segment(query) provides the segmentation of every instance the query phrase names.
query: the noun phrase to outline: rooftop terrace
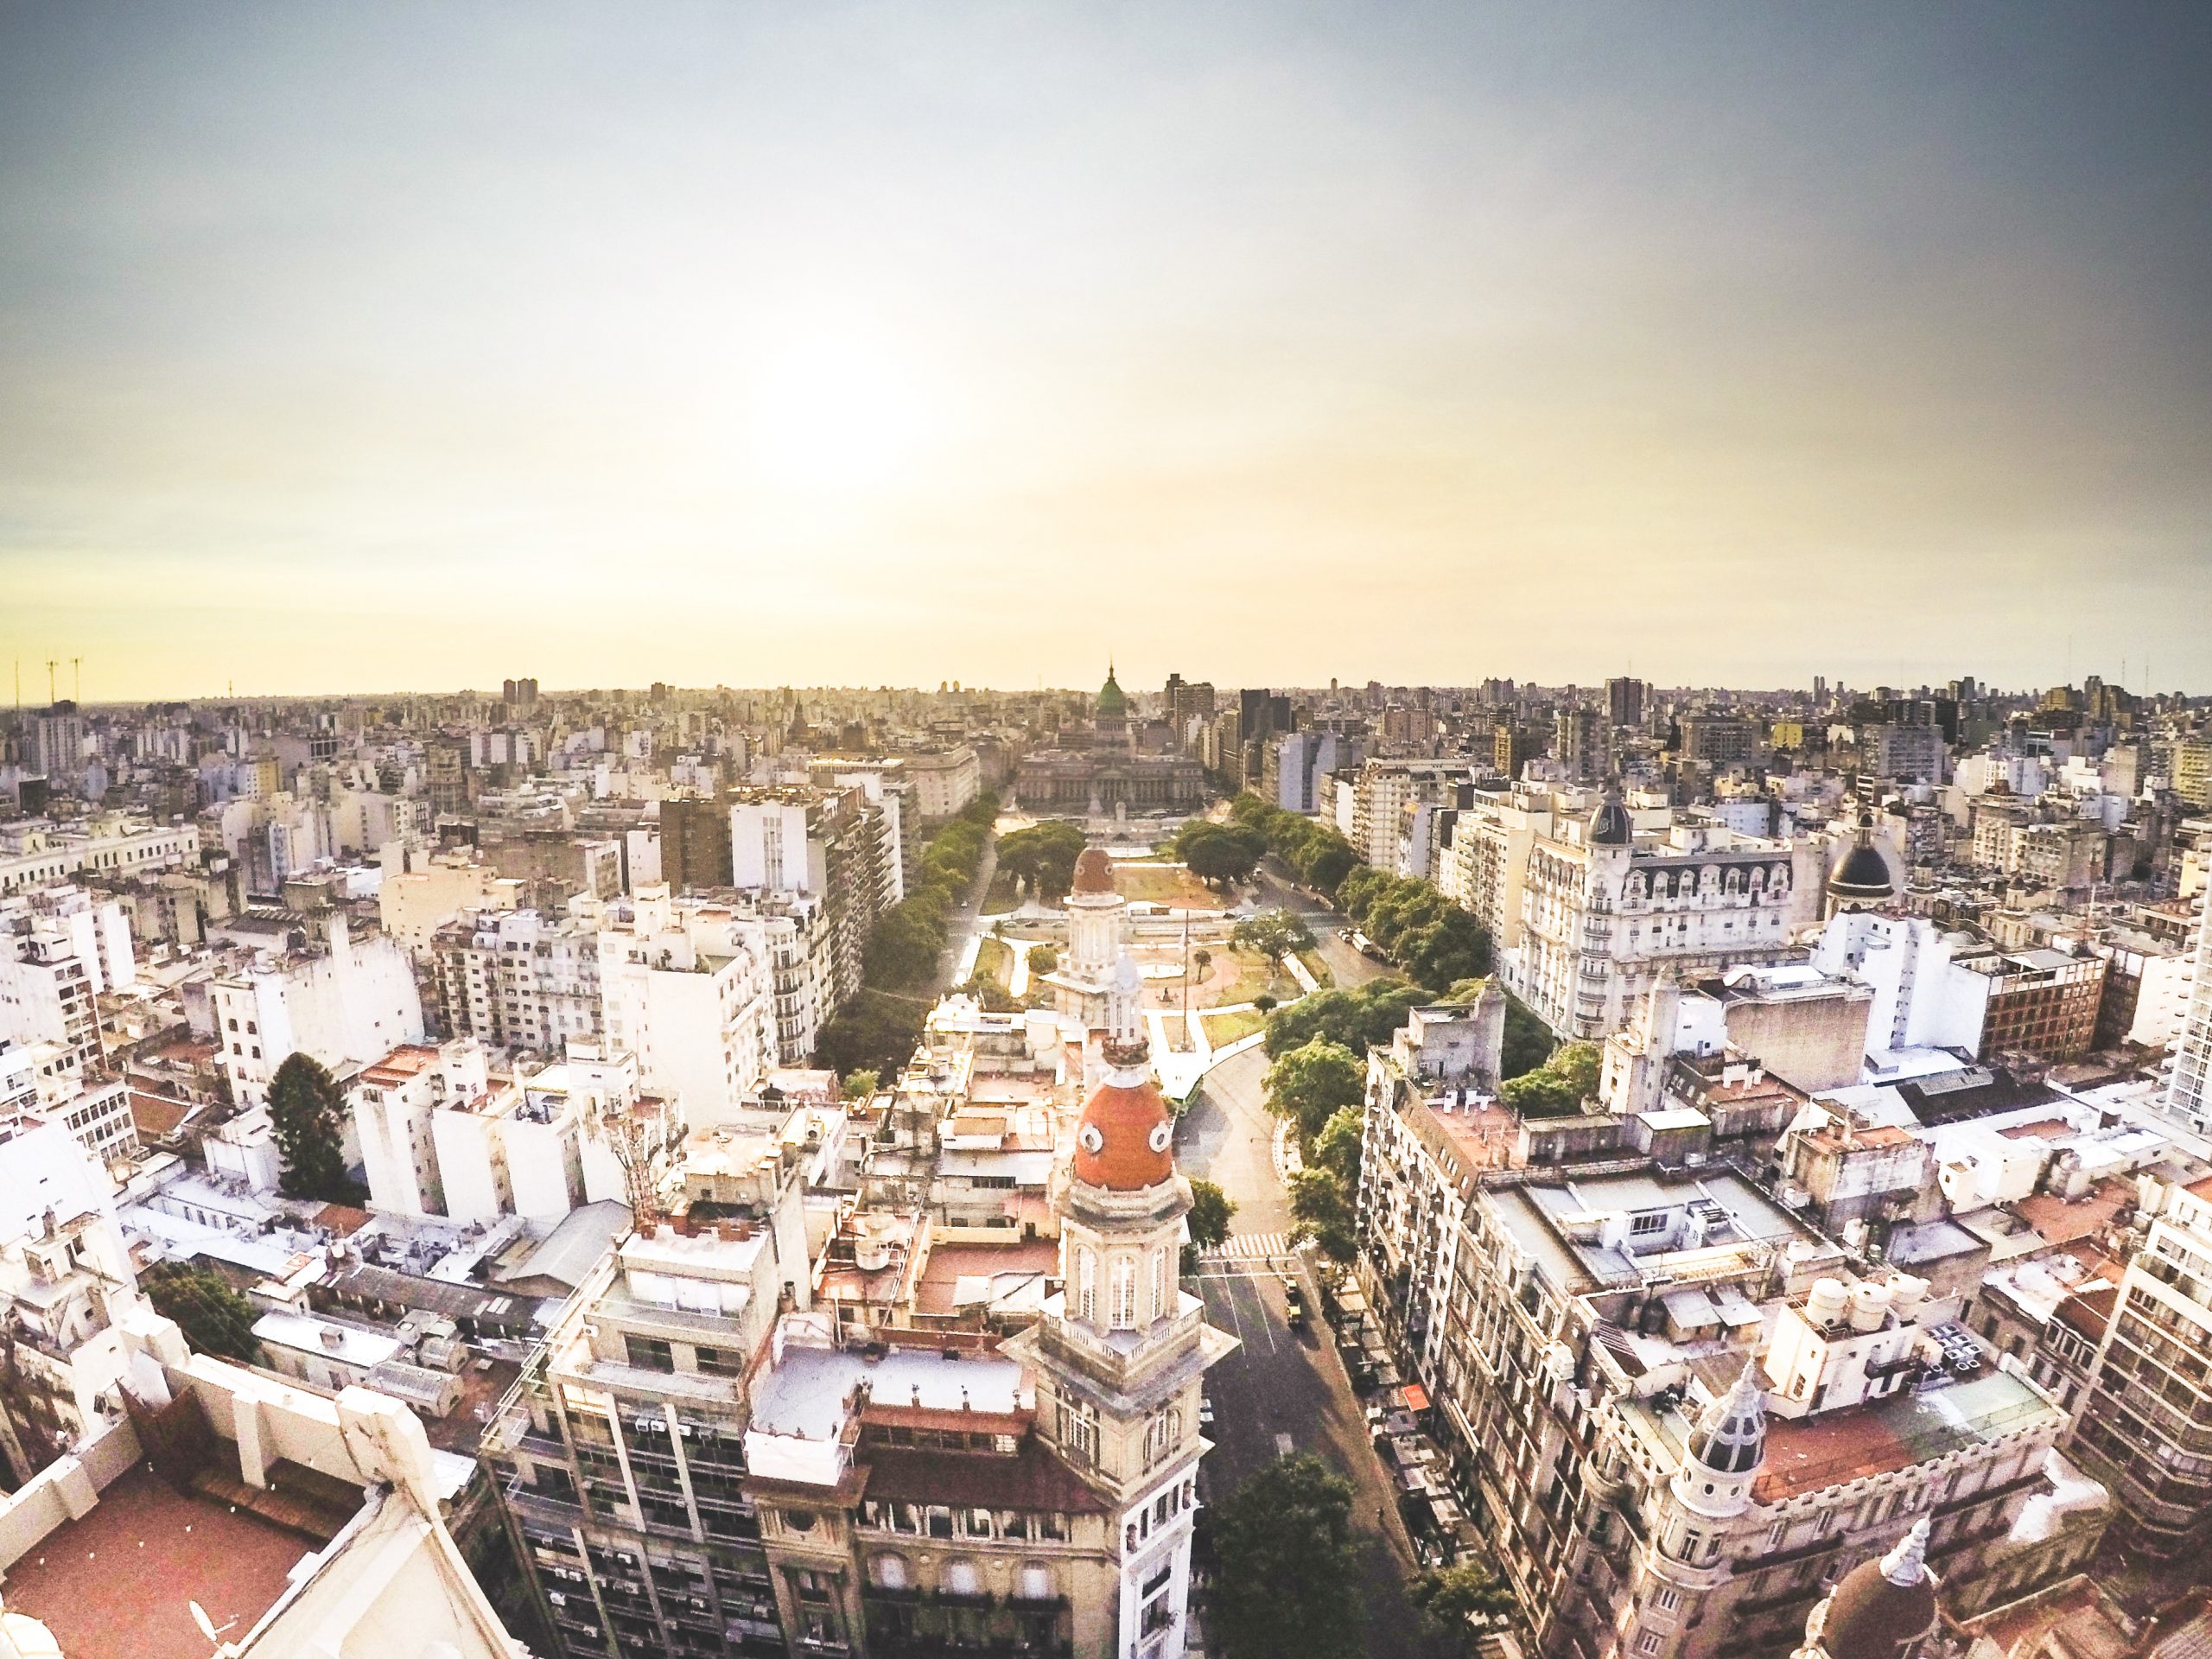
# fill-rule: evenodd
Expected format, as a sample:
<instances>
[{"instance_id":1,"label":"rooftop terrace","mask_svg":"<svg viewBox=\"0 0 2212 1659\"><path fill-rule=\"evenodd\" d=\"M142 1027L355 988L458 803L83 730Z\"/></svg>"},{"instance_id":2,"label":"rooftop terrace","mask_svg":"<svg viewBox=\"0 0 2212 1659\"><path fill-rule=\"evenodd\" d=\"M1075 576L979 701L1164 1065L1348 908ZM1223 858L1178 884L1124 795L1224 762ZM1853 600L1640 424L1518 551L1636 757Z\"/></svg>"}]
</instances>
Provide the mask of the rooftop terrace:
<instances>
[{"instance_id":1,"label":"rooftop terrace","mask_svg":"<svg viewBox=\"0 0 2212 1659\"><path fill-rule=\"evenodd\" d=\"M2044 1419L2057 1421L2058 1410L2024 1381L2000 1369L1923 1393L1906 1393L1850 1408L1796 1420L1769 1420L1765 1467L1753 1490L1758 1502L1777 1503L1815 1489L1912 1467L2023 1430Z\"/></svg>"},{"instance_id":2,"label":"rooftop terrace","mask_svg":"<svg viewBox=\"0 0 2212 1659\"><path fill-rule=\"evenodd\" d=\"M66 1654L88 1659L205 1659L211 1645L195 1626L188 1603L196 1600L226 1640L238 1641L283 1594L294 1566L318 1547L312 1541L230 1504L198 1496L181 1497L143 1463L110 1485L91 1512L54 1530L7 1571L6 1605L45 1624Z\"/></svg>"}]
</instances>

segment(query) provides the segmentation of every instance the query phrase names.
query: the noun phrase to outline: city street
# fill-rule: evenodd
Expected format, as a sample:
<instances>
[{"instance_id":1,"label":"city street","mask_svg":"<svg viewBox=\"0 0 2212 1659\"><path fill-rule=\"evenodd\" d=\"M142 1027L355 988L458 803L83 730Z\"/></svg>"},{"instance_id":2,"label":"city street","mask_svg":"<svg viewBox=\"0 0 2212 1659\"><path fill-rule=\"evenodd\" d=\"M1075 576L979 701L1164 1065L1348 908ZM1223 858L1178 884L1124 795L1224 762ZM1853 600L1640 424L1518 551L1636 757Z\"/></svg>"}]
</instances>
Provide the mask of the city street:
<instances>
[{"instance_id":1,"label":"city street","mask_svg":"<svg viewBox=\"0 0 2212 1659\"><path fill-rule=\"evenodd\" d=\"M1205 1433L1216 1443L1201 1470L1209 1502L1217 1502L1262 1465L1289 1451L1313 1452L1352 1481L1355 1522L1369 1539L1369 1651L1377 1657L1428 1652L1417 1616L1402 1598L1412 1559L1388 1484L1369 1443L1364 1417L1319 1312L1313 1281L1297 1257L1281 1253L1292 1224L1287 1199L1271 1160L1273 1122L1261 1103L1267 1057L1254 1049L1216 1066L1178 1128L1177 1156L1185 1173L1216 1181L1237 1205L1228 1251L1203 1259L1198 1283L1211 1322L1237 1337L1242 1345L1214 1370L1207 1382L1216 1419ZM1297 1274L1305 1284L1312 1318L1306 1330L1293 1332L1286 1324L1283 1274Z\"/></svg>"},{"instance_id":2,"label":"city street","mask_svg":"<svg viewBox=\"0 0 2212 1659\"><path fill-rule=\"evenodd\" d=\"M988 934L998 918L984 916L981 906L995 873L997 834L987 838L974 880L961 899L960 906L953 914L946 946L940 962L938 983L940 989L949 988L962 979L961 969L971 948L971 942Z\"/></svg>"},{"instance_id":3,"label":"city street","mask_svg":"<svg viewBox=\"0 0 2212 1659\"><path fill-rule=\"evenodd\" d=\"M1266 861L1255 874L1268 904L1285 908L1302 919L1316 937L1319 954L1331 970L1338 986L1351 988L1390 972L1386 966L1360 953L1341 935L1349 931L1349 924L1338 911L1307 896L1294 886L1278 861Z\"/></svg>"}]
</instances>

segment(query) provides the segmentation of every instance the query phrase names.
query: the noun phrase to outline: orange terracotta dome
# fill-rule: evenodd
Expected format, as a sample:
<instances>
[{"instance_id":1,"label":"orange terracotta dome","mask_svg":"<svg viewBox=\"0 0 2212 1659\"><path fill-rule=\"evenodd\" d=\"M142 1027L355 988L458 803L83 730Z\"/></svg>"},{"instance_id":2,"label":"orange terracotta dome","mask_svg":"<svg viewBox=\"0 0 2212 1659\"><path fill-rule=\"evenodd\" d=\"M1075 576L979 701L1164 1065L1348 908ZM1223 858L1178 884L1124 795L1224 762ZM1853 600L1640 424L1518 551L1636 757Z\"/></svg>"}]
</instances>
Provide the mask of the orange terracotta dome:
<instances>
[{"instance_id":1,"label":"orange terracotta dome","mask_svg":"<svg viewBox=\"0 0 2212 1659\"><path fill-rule=\"evenodd\" d=\"M1076 893L1110 894L1115 891L1111 858L1103 849L1088 848L1080 854L1075 866L1071 891Z\"/></svg>"},{"instance_id":2,"label":"orange terracotta dome","mask_svg":"<svg viewBox=\"0 0 2212 1659\"><path fill-rule=\"evenodd\" d=\"M1140 1191L1171 1179L1174 1172L1172 1150L1173 1122L1156 1086L1148 1077L1136 1084L1120 1084L1109 1077L1090 1097L1079 1120L1072 1172L1077 1181L1120 1192Z\"/></svg>"}]
</instances>

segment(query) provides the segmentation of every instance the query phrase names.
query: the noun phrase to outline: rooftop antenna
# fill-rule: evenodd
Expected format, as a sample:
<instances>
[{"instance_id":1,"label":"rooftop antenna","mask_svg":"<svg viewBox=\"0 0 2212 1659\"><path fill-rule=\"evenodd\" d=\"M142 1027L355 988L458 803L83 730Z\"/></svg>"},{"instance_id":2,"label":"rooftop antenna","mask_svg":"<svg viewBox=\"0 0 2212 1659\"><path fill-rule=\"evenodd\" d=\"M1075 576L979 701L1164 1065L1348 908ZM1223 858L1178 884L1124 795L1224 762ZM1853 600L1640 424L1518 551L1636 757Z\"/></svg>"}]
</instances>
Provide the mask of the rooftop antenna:
<instances>
[{"instance_id":1,"label":"rooftop antenna","mask_svg":"<svg viewBox=\"0 0 2212 1659\"><path fill-rule=\"evenodd\" d=\"M71 658L73 668L73 700L81 702L81 666L83 659L80 655Z\"/></svg>"},{"instance_id":2,"label":"rooftop antenna","mask_svg":"<svg viewBox=\"0 0 2212 1659\"><path fill-rule=\"evenodd\" d=\"M46 664L49 678L49 706L58 699L55 689L54 675L59 664L58 659L48 659Z\"/></svg>"}]
</instances>

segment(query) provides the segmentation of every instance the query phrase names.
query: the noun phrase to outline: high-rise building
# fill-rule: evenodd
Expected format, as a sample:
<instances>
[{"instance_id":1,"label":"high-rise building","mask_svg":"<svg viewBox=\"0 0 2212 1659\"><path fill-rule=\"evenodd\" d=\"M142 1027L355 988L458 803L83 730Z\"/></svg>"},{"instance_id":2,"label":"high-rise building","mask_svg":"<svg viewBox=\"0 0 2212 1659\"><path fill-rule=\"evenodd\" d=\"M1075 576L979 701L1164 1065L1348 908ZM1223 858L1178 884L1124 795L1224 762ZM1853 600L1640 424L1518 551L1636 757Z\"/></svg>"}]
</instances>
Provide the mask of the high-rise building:
<instances>
[{"instance_id":1,"label":"high-rise building","mask_svg":"<svg viewBox=\"0 0 2212 1659\"><path fill-rule=\"evenodd\" d=\"M686 1173L687 1202L674 1221L645 1219L582 1284L509 1395L481 1446L514 1550L559 1654L575 1659L790 1654L750 1482L772 1475L747 1453L755 1365L782 1313L809 1304L804 1166L781 1155L787 1109L752 1110L727 1122L713 1144L713 1172Z\"/></svg>"},{"instance_id":2,"label":"high-rise building","mask_svg":"<svg viewBox=\"0 0 2212 1659\"><path fill-rule=\"evenodd\" d=\"M74 702L64 700L29 718L29 760L33 770L53 779L73 779L84 770L86 726Z\"/></svg>"},{"instance_id":3,"label":"high-rise building","mask_svg":"<svg viewBox=\"0 0 2212 1659\"><path fill-rule=\"evenodd\" d=\"M878 918L904 893L896 822L856 786L826 791L800 788L747 791L729 808L734 886L772 896L807 895L820 899L821 924L833 967L832 993L839 1004L858 993L862 981L865 947Z\"/></svg>"},{"instance_id":4,"label":"high-rise building","mask_svg":"<svg viewBox=\"0 0 2212 1659\"><path fill-rule=\"evenodd\" d=\"M672 901L665 886L648 886L604 907L597 938L603 1028L607 1044L638 1056L643 1084L654 1094L677 1098L690 1124L709 1128L727 1121L759 1097L768 1072L779 1064L772 964L761 925L725 905Z\"/></svg>"},{"instance_id":5,"label":"high-rise building","mask_svg":"<svg viewBox=\"0 0 2212 1659\"><path fill-rule=\"evenodd\" d=\"M1681 753L1686 760L1717 769L1756 760L1763 746L1760 722L1750 717L1726 713L1700 712L1684 715L1681 721Z\"/></svg>"},{"instance_id":6,"label":"high-rise building","mask_svg":"<svg viewBox=\"0 0 2212 1659\"><path fill-rule=\"evenodd\" d=\"M405 950L378 932L356 938L342 910L318 912L315 936L278 956L270 955L214 980L209 988L220 1065L238 1103L264 1103L276 1069L295 1052L304 1052L327 1067L348 1061L366 1065L404 1043L421 1042L423 1033L423 1009L411 960Z\"/></svg>"},{"instance_id":7,"label":"high-rise building","mask_svg":"<svg viewBox=\"0 0 2212 1659\"><path fill-rule=\"evenodd\" d=\"M102 1054L97 998L108 992L129 988L137 980L136 957L130 928L119 902L68 886L56 886L0 899L0 1036L12 1036L23 1043L47 1042L61 1046L82 1071L97 1067Z\"/></svg>"},{"instance_id":8,"label":"high-rise building","mask_svg":"<svg viewBox=\"0 0 2212 1659\"><path fill-rule=\"evenodd\" d=\"M1616 728L1640 728L1643 722L1649 687L1645 682L1631 677L1617 676L1606 682L1607 709L1610 723Z\"/></svg>"},{"instance_id":9,"label":"high-rise building","mask_svg":"<svg viewBox=\"0 0 2212 1659\"><path fill-rule=\"evenodd\" d=\"M1554 754L1567 780L1576 782L1590 782L1605 776L1610 750L1596 711L1571 706L1559 710L1554 718Z\"/></svg>"},{"instance_id":10,"label":"high-rise building","mask_svg":"<svg viewBox=\"0 0 2212 1659\"><path fill-rule=\"evenodd\" d=\"M727 799L669 798L659 804L661 878L674 893L734 885L731 809Z\"/></svg>"},{"instance_id":11,"label":"high-rise building","mask_svg":"<svg viewBox=\"0 0 2212 1659\"><path fill-rule=\"evenodd\" d=\"M2212 1377L2208 1377L2205 1356L2212 1351L2212 1177L2187 1185L2165 1185L2151 1214L2149 1236L2129 1263L2099 1352L2094 1394L2079 1414L2076 1445L2086 1463L2113 1485L2120 1512L2120 1526L2129 1542L2146 1554L2166 1560L2202 1548L2212 1526L2212 1470L2203 1450L2212 1444Z\"/></svg>"},{"instance_id":12,"label":"high-rise building","mask_svg":"<svg viewBox=\"0 0 2212 1659\"><path fill-rule=\"evenodd\" d=\"M2165 1100L2166 1110L2201 1133L2212 1132L2212 890L2197 893L2191 941L2194 961L2193 985L2179 1035L2175 1043Z\"/></svg>"}]
</instances>

